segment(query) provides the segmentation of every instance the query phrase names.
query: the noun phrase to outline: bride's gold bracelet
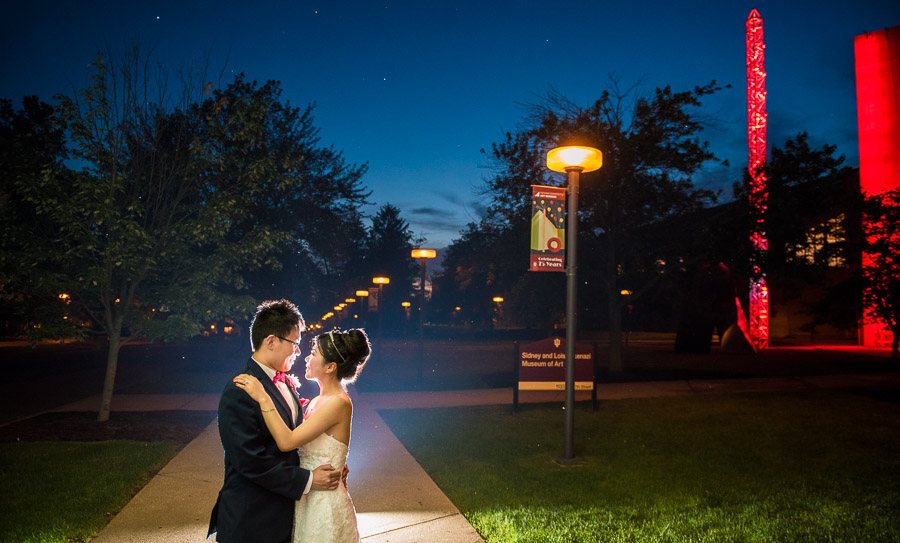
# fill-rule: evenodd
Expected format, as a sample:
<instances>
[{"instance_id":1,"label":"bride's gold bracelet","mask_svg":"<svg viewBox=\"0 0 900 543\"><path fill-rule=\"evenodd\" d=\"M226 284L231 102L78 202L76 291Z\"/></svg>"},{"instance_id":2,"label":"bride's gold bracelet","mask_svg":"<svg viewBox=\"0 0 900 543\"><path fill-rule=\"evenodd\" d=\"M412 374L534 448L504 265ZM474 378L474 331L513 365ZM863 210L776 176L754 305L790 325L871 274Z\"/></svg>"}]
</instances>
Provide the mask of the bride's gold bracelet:
<instances>
[{"instance_id":1,"label":"bride's gold bracelet","mask_svg":"<svg viewBox=\"0 0 900 543\"><path fill-rule=\"evenodd\" d=\"M275 410L274 406L273 408L269 409L261 409L261 412L266 413L266 412L270 412Z\"/></svg>"}]
</instances>

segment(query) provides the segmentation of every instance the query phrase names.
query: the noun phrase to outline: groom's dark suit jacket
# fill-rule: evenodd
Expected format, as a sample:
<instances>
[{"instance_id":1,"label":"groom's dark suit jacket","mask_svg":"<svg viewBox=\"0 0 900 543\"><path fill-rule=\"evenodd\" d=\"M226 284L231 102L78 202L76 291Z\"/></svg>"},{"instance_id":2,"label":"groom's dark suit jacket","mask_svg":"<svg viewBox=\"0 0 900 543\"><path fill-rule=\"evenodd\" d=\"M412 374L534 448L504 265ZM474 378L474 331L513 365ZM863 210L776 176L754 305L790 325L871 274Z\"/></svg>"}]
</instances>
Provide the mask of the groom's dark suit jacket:
<instances>
[{"instance_id":1,"label":"groom's dark suit jacket","mask_svg":"<svg viewBox=\"0 0 900 543\"><path fill-rule=\"evenodd\" d=\"M301 498L311 472L300 468L297 451L281 452L268 430L257 402L230 381L225 387L218 406L218 427L224 451L225 478L210 518L209 535L218 531L216 540L221 543L276 543L290 540L295 502ZM294 428L302 417L301 407L295 403L298 420L292 421L290 408L276 386L255 361L251 357L244 372L258 378L274 402L276 409L289 427Z\"/></svg>"}]
</instances>

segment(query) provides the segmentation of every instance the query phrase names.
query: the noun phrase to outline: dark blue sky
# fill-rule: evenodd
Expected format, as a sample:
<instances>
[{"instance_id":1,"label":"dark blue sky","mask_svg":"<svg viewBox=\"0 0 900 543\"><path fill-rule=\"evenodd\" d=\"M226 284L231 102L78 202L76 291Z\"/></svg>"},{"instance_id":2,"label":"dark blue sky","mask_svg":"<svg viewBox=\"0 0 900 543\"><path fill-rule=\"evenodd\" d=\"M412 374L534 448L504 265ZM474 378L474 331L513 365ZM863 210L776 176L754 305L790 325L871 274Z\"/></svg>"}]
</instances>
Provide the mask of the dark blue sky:
<instances>
[{"instance_id":1,"label":"dark blue sky","mask_svg":"<svg viewBox=\"0 0 900 543\"><path fill-rule=\"evenodd\" d=\"M835 143L851 165L857 165L853 36L900 24L900 1L682 1L674 2L530 1L274 1L236 2L224 1L140 2L107 1L53 2L35 0L4 8L4 27L0 41L0 96L17 100L27 93L46 99L86 83L87 65L105 40L115 48L132 38L154 46L160 57L173 67L200 60L206 51L219 67L227 56L229 73L244 71L249 78L281 80L285 98L296 106L317 102L315 117L324 142L343 150L348 160L371 165L363 181L373 191L371 212L388 201L400 208L416 234L427 237L429 246L446 246L469 221L476 220L486 202L477 190L490 171L490 161L479 152L517 126L525 114L521 104L535 101L552 87L584 105L597 98L614 73L626 87L642 79L644 92L668 83L678 91L715 80L734 86L711 101L706 111L722 121L706 135L718 156L729 159L733 168L710 167L696 181L701 185L729 190L746 161L744 22L751 9L758 8L765 21L770 145L782 146L786 137L807 130L814 144Z\"/></svg>"}]
</instances>

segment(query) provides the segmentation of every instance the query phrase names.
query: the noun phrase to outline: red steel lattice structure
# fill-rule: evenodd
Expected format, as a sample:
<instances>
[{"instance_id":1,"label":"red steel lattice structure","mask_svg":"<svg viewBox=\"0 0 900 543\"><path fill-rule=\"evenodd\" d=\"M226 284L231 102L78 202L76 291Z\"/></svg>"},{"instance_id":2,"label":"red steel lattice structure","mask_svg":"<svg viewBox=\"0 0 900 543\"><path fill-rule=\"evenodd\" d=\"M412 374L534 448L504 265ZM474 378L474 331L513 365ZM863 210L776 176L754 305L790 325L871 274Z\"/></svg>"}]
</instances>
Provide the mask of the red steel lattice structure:
<instances>
[{"instance_id":1,"label":"red steel lattice structure","mask_svg":"<svg viewBox=\"0 0 900 543\"><path fill-rule=\"evenodd\" d=\"M753 8L746 21L746 45L748 124L748 168L750 176L750 211L752 222L750 237L752 248L749 303L750 315L750 342L756 350L767 349L769 344L769 297L765 273L765 263L768 247L768 241L765 230L765 218L768 196L766 175L763 169L767 156L766 136L767 120L764 54L763 19L757 10Z\"/></svg>"}]
</instances>

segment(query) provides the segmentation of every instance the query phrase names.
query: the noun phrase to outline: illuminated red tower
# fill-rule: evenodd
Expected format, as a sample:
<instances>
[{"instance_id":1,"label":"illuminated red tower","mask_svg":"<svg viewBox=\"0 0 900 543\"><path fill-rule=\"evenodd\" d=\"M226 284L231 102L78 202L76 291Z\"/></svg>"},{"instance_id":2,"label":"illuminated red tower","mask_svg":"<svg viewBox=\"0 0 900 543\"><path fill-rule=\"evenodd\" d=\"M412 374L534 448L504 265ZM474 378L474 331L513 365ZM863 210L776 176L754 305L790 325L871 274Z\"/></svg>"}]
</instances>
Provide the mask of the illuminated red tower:
<instances>
[{"instance_id":1,"label":"illuminated red tower","mask_svg":"<svg viewBox=\"0 0 900 543\"><path fill-rule=\"evenodd\" d=\"M867 194L877 194L900 188L900 25L891 28L856 36L854 40L861 189ZM890 345L892 332L885 330L882 323L863 324L860 335L861 343L867 346L885 347ZM863 265L869 261L863 254Z\"/></svg>"},{"instance_id":2,"label":"illuminated red tower","mask_svg":"<svg viewBox=\"0 0 900 543\"><path fill-rule=\"evenodd\" d=\"M749 205L752 222L750 237L752 247L749 302L750 308L750 340L755 350L767 349L769 344L769 297L765 274L765 266L768 244L765 228L765 218L768 197L767 180L763 169L767 156L766 133L767 121L764 55L763 20L758 11L753 8L746 21L746 51L748 118L748 145L750 185Z\"/></svg>"}]
</instances>

